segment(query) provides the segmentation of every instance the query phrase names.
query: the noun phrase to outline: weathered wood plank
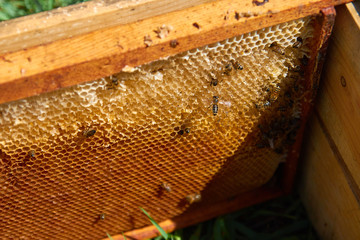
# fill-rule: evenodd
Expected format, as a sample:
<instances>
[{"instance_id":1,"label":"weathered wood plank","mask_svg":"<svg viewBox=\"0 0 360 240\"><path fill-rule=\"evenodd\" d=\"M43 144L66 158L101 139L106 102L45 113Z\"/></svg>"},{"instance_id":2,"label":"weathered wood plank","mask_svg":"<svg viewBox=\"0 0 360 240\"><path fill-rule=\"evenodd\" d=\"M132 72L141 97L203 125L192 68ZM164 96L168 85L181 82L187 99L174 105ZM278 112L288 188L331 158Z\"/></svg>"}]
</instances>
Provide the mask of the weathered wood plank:
<instances>
[{"instance_id":1,"label":"weathered wood plank","mask_svg":"<svg viewBox=\"0 0 360 240\"><path fill-rule=\"evenodd\" d=\"M0 103L11 101L100 78L120 71L127 65L133 67L188 50L268 26L318 13L321 9L346 2L349 0L298 0L294 1L272 0L260 6L245 0L234 1L230 0L222 0L198 5L193 7L171 12L132 22L98 30L70 38L73 32L72 28L62 28L63 32L68 38L44 44L37 45L27 49L22 49L0 55ZM172 30L167 38L158 38L154 30L166 23ZM144 43L144 38L147 34L153 39L153 46L147 47ZM170 42L176 38L179 44L175 48L170 46ZM31 23L38 22L41 26L42 17ZM131 11L131 7L126 11ZM34 33L29 33L30 37Z\"/></svg>"},{"instance_id":2,"label":"weathered wood plank","mask_svg":"<svg viewBox=\"0 0 360 240\"><path fill-rule=\"evenodd\" d=\"M347 239L360 239L360 210L359 205L352 191L344 174L344 172L331 148L321 127L317 117L313 117L310 122L311 124L308 130L309 133L303 153L302 172L299 191L310 218L320 237L325 240L328 239L340 240Z\"/></svg>"},{"instance_id":3,"label":"weathered wood plank","mask_svg":"<svg viewBox=\"0 0 360 240\"><path fill-rule=\"evenodd\" d=\"M300 192L311 219L321 238L326 239L360 239L360 151L358 147L360 139L360 131L358 126L360 122L360 87L359 83L360 69L359 57L360 53L360 30L359 17L355 12L352 4L337 7L337 16L332 37L329 46L317 103L315 107L316 115L310 122L311 126L308 130L307 144L304 149L303 158L304 164L300 184Z\"/></svg>"},{"instance_id":4,"label":"weathered wood plank","mask_svg":"<svg viewBox=\"0 0 360 240\"><path fill-rule=\"evenodd\" d=\"M356 23L350 12L346 6L340 6L338 9L338 15L329 47L327 58L323 74L323 80L316 108L320 117L324 122L325 127L327 128L348 168L355 181L358 189L360 185L360 150L359 146L360 138L360 86L359 82L360 70L360 28ZM360 192L358 197L360 198Z\"/></svg>"},{"instance_id":5,"label":"weathered wood plank","mask_svg":"<svg viewBox=\"0 0 360 240\"><path fill-rule=\"evenodd\" d=\"M135 1L127 0L123 1L103 0L95 0L79 4L27 16L8 21L0 22L0 53L12 52L18 50L48 43L58 40L76 36L97 30L137 21L163 14L168 12L181 10L201 4L214 1L215 0L189 0L185 1L179 0L141 0Z\"/></svg>"}]
</instances>

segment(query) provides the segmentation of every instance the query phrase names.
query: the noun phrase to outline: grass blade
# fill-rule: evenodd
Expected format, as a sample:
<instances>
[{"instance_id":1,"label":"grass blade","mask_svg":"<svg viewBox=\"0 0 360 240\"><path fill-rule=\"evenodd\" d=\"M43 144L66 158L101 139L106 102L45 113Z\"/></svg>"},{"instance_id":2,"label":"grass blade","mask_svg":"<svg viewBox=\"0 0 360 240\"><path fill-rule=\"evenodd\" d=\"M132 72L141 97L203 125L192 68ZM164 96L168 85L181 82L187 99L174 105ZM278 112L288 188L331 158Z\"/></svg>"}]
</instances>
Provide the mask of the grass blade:
<instances>
[{"instance_id":1,"label":"grass blade","mask_svg":"<svg viewBox=\"0 0 360 240\"><path fill-rule=\"evenodd\" d=\"M287 218L292 220L296 220L297 218L294 216L287 214L279 213L274 211L266 210L260 210L256 212L257 213L253 215L257 217L266 216L272 216Z\"/></svg>"},{"instance_id":2,"label":"grass blade","mask_svg":"<svg viewBox=\"0 0 360 240\"><path fill-rule=\"evenodd\" d=\"M287 209L285 213L289 214L293 212L298 209L301 209L301 200L299 199L295 201L294 201L292 205Z\"/></svg>"},{"instance_id":3,"label":"grass blade","mask_svg":"<svg viewBox=\"0 0 360 240\"><path fill-rule=\"evenodd\" d=\"M228 230L227 232L227 227L225 223L224 217L218 217L215 222L214 226L214 230L213 235L214 240L217 240L228 239L229 235Z\"/></svg>"},{"instance_id":4,"label":"grass blade","mask_svg":"<svg viewBox=\"0 0 360 240\"><path fill-rule=\"evenodd\" d=\"M263 240L276 240L286 236L287 235L293 233L295 233L308 227L309 227L309 221L307 220L300 220L302 221L298 221L291 224L278 230L271 235L271 236L267 238L263 238Z\"/></svg>"},{"instance_id":5,"label":"grass blade","mask_svg":"<svg viewBox=\"0 0 360 240\"><path fill-rule=\"evenodd\" d=\"M216 240L221 240L223 239L222 236L221 222L219 221L221 221L220 218L217 218L214 225L213 234L213 239Z\"/></svg>"},{"instance_id":6,"label":"grass blade","mask_svg":"<svg viewBox=\"0 0 360 240\"><path fill-rule=\"evenodd\" d=\"M289 237L282 238L279 240L300 240L302 239L297 236L291 236Z\"/></svg>"},{"instance_id":7,"label":"grass blade","mask_svg":"<svg viewBox=\"0 0 360 240\"><path fill-rule=\"evenodd\" d=\"M34 8L35 6L35 11L36 13L41 12L43 11L43 7L38 0L33 0Z\"/></svg>"},{"instance_id":8,"label":"grass blade","mask_svg":"<svg viewBox=\"0 0 360 240\"><path fill-rule=\"evenodd\" d=\"M24 4L26 9L28 11L28 15L29 14L34 12L32 6L32 2L31 4L30 0L24 0Z\"/></svg>"},{"instance_id":9,"label":"grass blade","mask_svg":"<svg viewBox=\"0 0 360 240\"><path fill-rule=\"evenodd\" d=\"M6 13L0 12L0 13L0 21L8 20L11 18L9 17L5 14Z\"/></svg>"},{"instance_id":10,"label":"grass blade","mask_svg":"<svg viewBox=\"0 0 360 240\"><path fill-rule=\"evenodd\" d=\"M177 230L171 235L173 236L175 240L182 240L183 230L181 229Z\"/></svg>"},{"instance_id":11,"label":"grass blade","mask_svg":"<svg viewBox=\"0 0 360 240\"><path fill-rule=\"evenodd\" d=\"M167 240L169 236L157 223L154 219L152 219L150 215L142 208L140 208L149 219L151 222L158 230L165 240Z\"/></svg>"},{"instance_id":12,"label":"grass blade","mask_svg":"<svg viewBox=\"0 0 360 240\"><path fill-rule=\"evenodd\" d=\"M122 233L124 240L128 240L127 239L123 232Z\"/></svg>"},{"instance_id":13,"label":"grass blade","mask_svg":"<svg viewBox=\"0 0 360 240\"><path fill-rule=\"evenodd\" d=\"M114 240L113 239L110 234L106 232L107 236L110 240Z\"/></svg>"},{"instance_id":14,"label":"grass blade","mask_svg":"<svg viewBox=\"0 0 360 240\"><path fill-rule=\"evenodd\" d=\"M237 231L238 231L247 237L247 239L254 239L257 235L255 231L254 233L254 231L243 224L239 222L236 222L235 225Z\"/></svg>"},{"instance_id":15,"label":"grass blade","mask_svg":"<svg viewBox=\"0 0 360 240\"><path fill-rule=\"evenodd\" d=\"M47 9L50 10L54 8L54 0L48 0L47 5Z\"/></svg>"},{"instance_id":16,"label":"grass blade","mask_svg":"<svg viewBox=\"0 0 360 240\"><path fill-rule=\"evenodd\" d=\"M225 217L225 224L228 234L228 238L231 239L236 239L236 232L234 224L235 221L230 214L226 216Z\"/></svg>"},{"instance_id":17,"label":"grass blade","mask_svg":"<svg viewBox=\"0 0 360 240\"><path fill-rule=\"evenodd\" d=\"M201 232L202 230L202 226L204 225L200 224L199 224L196 229L194 233L193 232L189 239L190 240L196 240L200 239Z\"/></svg>"},{"instance_id":18,"label":"grass blade","mask_svg":"<svg viewBox=\"0 0 360 240\"><path fill-rule=\"evenodd\" d=\"M11 18L16 16L16 7L10 3L8 2L3 3L5 4L1 4L1 7L6 14L7 16L11 17Z\"/></svg>"}]
</instances>

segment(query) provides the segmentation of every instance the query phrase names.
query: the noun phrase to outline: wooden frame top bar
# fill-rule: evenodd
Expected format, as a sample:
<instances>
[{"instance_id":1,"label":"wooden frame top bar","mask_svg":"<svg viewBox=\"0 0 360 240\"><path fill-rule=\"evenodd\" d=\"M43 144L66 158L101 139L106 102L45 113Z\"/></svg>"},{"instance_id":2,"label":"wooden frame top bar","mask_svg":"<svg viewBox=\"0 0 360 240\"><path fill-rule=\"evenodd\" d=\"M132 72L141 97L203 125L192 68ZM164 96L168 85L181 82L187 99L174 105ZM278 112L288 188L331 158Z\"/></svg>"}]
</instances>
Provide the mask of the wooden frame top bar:
<instances>
[{"instance_id":1,"label":"wooden frame top bar","mask_svg":"<svg viewBox=\"0 0 360 240\"><path fill-rule=\"evenodd\" d=\"M0 103L8 102L101 78L123 70L125 66L133 67L232 37L266 27L317 13L323 8L348 2L350 0L302 0L286 1L282 0L258 1L245 0L191 1L185 5L177 1L165 8L167 0L142 0L133 5L133 1L125 1L121 7L116 9L113 5L96 5L99 1L89 2L87 6L92 6L93 11L90 15L88 8L80 8L83 4L49 12L1 23L0 28L0 42L5 41L7 48L0 44ZM41 25L52 14L61 16L55 18L47 25ZM3 29L15 29L21 25L22 30L16 35L13 30L8 33ZM160 38L156 30L162 27L167 36ZM28 31L25 31L28 22L35 26L41 26ZM144 40L147 35L151 40L147 47ZM23 48L22 43L29 40L29 45ZM120 1L108 1L108 3L120 4ZM113 20L116 18L123 19L118 21ZM96 12L93 6L98 6Z\"/></svg>"},{"instance_id":2,"label":"wooden frame top bar","mask_svg":"<svg viewBox=\"0 0 360 240\"><path fill-rule=\"evenodd\" d=\"M58 40L76 36L98 30L123 24L126 24L174 11L213 1L215 0L189 0L185 1L179 0L139 0L135 1L131 0L113 1L115 0L95 0L66 7L18 18L8 21L0 22L0 54L11 52L30 47L44 44Z\"/></svg>"}]
</instances>

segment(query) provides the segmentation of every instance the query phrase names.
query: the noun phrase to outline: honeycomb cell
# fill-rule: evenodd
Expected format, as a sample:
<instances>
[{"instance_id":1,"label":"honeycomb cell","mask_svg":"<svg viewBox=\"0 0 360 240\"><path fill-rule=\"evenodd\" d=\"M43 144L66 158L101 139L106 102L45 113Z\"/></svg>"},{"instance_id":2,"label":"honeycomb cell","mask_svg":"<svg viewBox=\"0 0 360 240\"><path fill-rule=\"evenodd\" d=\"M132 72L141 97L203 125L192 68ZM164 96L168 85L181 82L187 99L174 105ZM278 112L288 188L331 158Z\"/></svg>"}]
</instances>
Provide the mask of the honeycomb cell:
<instances>
[{"instance_id":1,"label":"honeycomb cell","mask_svg":"<svg viewBox=\"0 0 360 240\"><path fill-rule=\"evenodd\" d=\"M0 105L0 192L4 197L0 202L0 215L4 221L0 221L0 239L102 239L106 231L114 234L149 225L148 221L138 209L141 205L158 221L174 217L186 211L192 204L184 202L186 196L201 192L201 204L205 205L224 200L263 185L272 177L280 162L285 160L289 146L293 143L300 119L303 76L300 58L308 56L313 32L313 18L309 17L262 29L137 67L131 73L121 72L105 78L18 101ZM163 181L171 186L171 192L160 192ZM299 48L292 48L299 36L304 41ZM281 51L272 51L274 41ZM106 219L98 221L101 213L106 213ZM217 80L216 86L210 84L213 78Z\"/></svg>"}]
</instances>

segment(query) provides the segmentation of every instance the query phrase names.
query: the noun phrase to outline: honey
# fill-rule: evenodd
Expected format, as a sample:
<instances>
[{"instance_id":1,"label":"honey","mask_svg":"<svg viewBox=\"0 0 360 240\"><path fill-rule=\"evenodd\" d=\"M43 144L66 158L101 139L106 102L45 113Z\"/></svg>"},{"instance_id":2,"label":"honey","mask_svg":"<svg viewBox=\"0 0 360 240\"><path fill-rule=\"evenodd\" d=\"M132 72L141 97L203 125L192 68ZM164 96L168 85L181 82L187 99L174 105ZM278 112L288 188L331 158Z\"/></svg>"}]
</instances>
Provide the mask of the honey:
<instances>
[{"instance_id":1,"label":"honey","mask_svg":"<svg viewBox=\"0 0 360 240\"><path fill-rule=\"evenodd\" d=\"M263 185L272 177L280 162L285 161L287 150L295 137L300 117L303 77L300 59L309 56L309 45L314 35L310 17L262 29L137 67L130 72L122 72L98 80L21 100L0 105L0 239L100 239L106 237L105 232L116 234L149 225L148 220L138 208L143 207L157 222L180 215L193 204L209 204L224 200ZM195 193L201 193L201 201L186 202L186 197ZM162 189L163 182L172 187L170 192ZM98 216L106 216L100 222Z\"/></svg>"}]
</instances>

